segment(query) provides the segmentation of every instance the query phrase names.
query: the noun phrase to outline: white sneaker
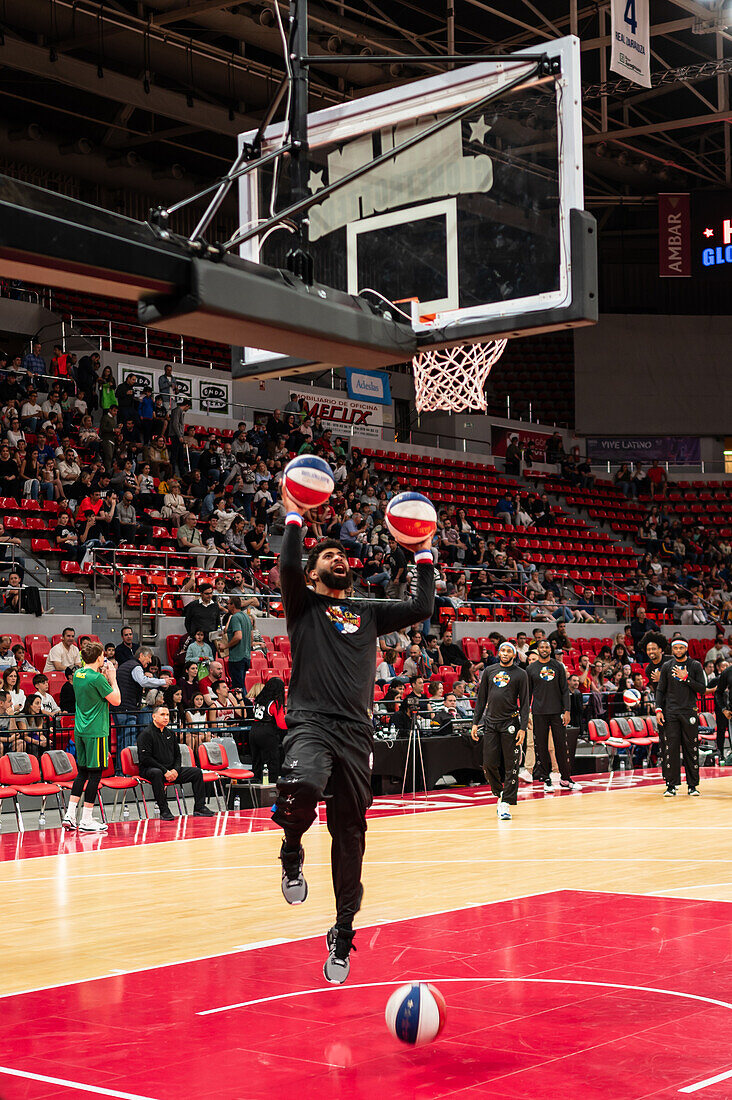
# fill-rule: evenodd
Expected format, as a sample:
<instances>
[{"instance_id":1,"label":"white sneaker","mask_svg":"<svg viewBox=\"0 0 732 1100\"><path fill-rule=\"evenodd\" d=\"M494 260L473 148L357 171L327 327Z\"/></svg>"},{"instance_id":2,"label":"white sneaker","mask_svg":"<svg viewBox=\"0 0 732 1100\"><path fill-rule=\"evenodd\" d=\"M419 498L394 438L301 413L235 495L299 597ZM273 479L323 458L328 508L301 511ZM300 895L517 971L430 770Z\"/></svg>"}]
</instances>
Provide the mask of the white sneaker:
<instances>
[{"instance_id":1,"label":"white sneaker","mask_svg":"<svg viewBox=\"0 0 732 1100\"><path fill-rule=\"evenodd\" d=\"M499 797L497 804L496 811L498 816L500 817L502 805L502 798Z\"/></svg>"},{"instance_id":2,"label":"white sneaker","mask_svg":"<svg viewBox=\"0 0 732 1100\"><path fill-rule=\"evenodd\" d=\"M107 833L108 827L106 823L92 819L91 821L81 821L77 827L79 832L94 833Z\"/></svg>"},{"instance_id":3,"label":"white sneaker","mask_svg":"<svg viewBox=\"0 0 732 1100\"><path fill-rule=\"evenodd\" d=\"M70 831L75 831L78 827L75 819L68 815L65 815L62 820L61 824L64 829Z\"/></svg>"},{"instance_id":4,"label":"white sneaker","mask_svg":"<svg viewBox=\"0 0 732 1100\"><path fill-rule=\"evenodd\" d=\"M573 791L580 791L583 789L581 784L573 780L568 781L560 780L560 788Z\"/></svg>"},{"instance_id":5,"label":"white sneaker","mask_svg":"<svg viewBox=\"0 0 732 1100\"><path fill-rule=\"evenodd\" d=\"M522 767L519 772L519 779L526 783L533 783L533 777L530 771L526 767Z\"/></svg>"},{"instance_id":6,"label":"white sneaker","mask_svg":"<svg viewBox=\"0 0 732 1100\"><path fill-rule=\"evenodd\" d=\"M554 793L554 788L551 780L544 782L543 789L545 793L550 794Z\"/></svg>"},{"instance_id":7,"label":"white sneaker","mask_svg":"<svg viewBox=\"0 0 732 1100\"><path fill-rule=\"evenodd\" d=\"M510 807L502 801L499 805L499 820L511 820L512 818Z\"/></svg>"}]
</instances>

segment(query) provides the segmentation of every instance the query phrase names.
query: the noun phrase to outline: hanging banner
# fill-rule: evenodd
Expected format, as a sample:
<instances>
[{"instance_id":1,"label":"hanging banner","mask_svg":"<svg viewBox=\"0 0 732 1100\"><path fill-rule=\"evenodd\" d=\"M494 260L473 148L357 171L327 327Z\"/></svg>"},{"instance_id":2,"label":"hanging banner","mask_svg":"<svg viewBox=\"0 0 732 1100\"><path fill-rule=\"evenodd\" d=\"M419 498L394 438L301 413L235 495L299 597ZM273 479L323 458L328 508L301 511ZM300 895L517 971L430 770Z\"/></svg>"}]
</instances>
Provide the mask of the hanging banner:
<instances>
[{"instance_id":1,"label":"hanging banner","mask_svg":"<svg viewBox=\"0 0 732 1100\"><path fill-rule=\"evenodd\" d=\"M611 0L611 70L643 87L651 87L650 60L650 33L649 0Z\"/></svg>"},{"instance_id":2,"label":"hanging banner","mask_svg":"<svg viewBox=\"0 0 732 1100\"><path fill-rule=\"evenodd\" d=\"M691 242L690 197L689 193L660 193L658 197L659 231L659 277L691 277Z\"/></svg>"},{"instance_id":3,"label":"hanging banner","mask_svg":"<svg viewBox=\"0 0 732 1100\"><path fill-rule=\"evenodd\" d=\"M382 439L383 413L380 405L339 396L330 391L307 388L298 389L292 385L291 390L297 400L302 400L302 407L306 414L314 419L319 417L325 427L332 430L334 439L337 435L349 436L353 435L370 437L378 439Z\"/></svg>"}]
</instances>

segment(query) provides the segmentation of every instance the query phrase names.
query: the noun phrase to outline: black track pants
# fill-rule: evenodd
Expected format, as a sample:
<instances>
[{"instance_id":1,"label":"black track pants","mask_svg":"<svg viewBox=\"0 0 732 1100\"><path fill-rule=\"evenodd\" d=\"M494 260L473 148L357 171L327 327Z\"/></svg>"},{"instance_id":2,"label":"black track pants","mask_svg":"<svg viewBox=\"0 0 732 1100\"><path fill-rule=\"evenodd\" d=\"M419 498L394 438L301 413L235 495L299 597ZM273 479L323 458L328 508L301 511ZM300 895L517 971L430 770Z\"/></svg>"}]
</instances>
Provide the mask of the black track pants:
<instances>
[{"instance_id":1,"label":"black track pants","mask_svg":"<svg viewBox=\"0 0 732 1100\"><path fill-rule=\"evenodd\" d=\"M536 759L533 771L533 778L546 782L551 776L551 761L548 744L550 728L552 734L557 763L561 779L567 781L571 780L571 766L565 729L560 715L540 715L533 713L533 734Z\"/></svg>"},{"instance_id":2,"label":"black track pants","mask_svg":"<svg viewBox=\"0 0 732 1100\"><path fill-rule=\"evenodd\" d=\"M522 748L517 742L518 718L504 724L498 725L486 723L484 727L483 746L483 768L493 794L500 797L509 805L517 805L518 775L521 764Z\"/></svg>"},{"instance_id":3,"label":"black track pants","mask_svg":"<svg viewBox=\"0 0 732 1100\"><path fill-rule=\"evenodd\" d=\"M715 711L718 753L723 759L725 741L728 731L729 721L721 708L715 705Z\"/></svg>"},{"instance_id":4,"label":"black track pants","mask_svg":"<svg viewBox=\"0 0 732 1100\"><path fill-rule=\"evenodd\" d=\"M664 753L666 760L665 779L668 784L678 787L681 781L680 762L680 752L683 758L686 780L689 787L697 787L699 783L698 715L695 711L687 714L666 713L663 729L664 739Z\"/></svg>"},{"instance_id":5,"label":"black track pants","mask_svg":"<svg viewBox=\"0 0 732 1100\"><path fill-rule=\"evenodd\" d=\"M363 727L350 727L340 724L325 729L314 722L292 721L292 726L284 741L285 758L278 784L277 802L273 810L272 819L285 830L288 839L292 840L303 834L315 820L317 803L325 794L328 831L331 836L331 865L338 925L350 922L359 910L362 896L361 871L365 847L366 813L372 801L371 776L373 745L371 733Z\"/></svg>"}]
</instances>

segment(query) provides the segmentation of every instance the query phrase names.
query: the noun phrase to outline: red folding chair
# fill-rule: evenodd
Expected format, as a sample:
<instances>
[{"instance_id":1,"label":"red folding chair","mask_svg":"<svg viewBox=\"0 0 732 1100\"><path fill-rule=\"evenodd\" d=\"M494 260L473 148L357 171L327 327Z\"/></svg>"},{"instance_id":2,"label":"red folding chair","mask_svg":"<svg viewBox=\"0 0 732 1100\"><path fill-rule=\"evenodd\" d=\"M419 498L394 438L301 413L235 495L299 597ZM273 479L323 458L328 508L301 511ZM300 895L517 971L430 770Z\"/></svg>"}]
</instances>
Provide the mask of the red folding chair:
<instances>
[{"instance_id":1,"label":"red folding chair","mask_svg":"<svg viewBox=\"0 0 732 1100\"><path fill-rule=\"evenodd\" d=\"M39 825L45 814L46 801L51 796L55 797L61 821L65 812L61 789L56 783L42 781L38 759L24 752L11 752L0 758L0 784L13 789L28 798L39 798L41 802L39 817ZM16 811L20 831L25 831L19 807Z\"/></svg>"}]
</instances>

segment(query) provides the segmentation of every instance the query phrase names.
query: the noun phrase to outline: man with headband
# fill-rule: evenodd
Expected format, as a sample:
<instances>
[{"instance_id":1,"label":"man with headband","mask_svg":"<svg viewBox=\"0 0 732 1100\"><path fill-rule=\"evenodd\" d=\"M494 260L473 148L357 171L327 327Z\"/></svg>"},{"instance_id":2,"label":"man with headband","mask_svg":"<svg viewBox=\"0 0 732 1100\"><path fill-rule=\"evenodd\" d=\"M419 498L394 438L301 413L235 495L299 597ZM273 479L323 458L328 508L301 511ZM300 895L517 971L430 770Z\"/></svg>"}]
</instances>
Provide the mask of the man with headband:
<instances>
[{"instance_id":1,"label":"man with headband","mask_svg":"<svg viewBox=\"0 0 732 1100\"><path fill-rule=\"evenodd\" d=\"M697 696L706 692L706 682L702 666L699 662L688 658L688 643L683 637L677 636L671 642L672 659L661 666L659 678L655 693L656 716L659 728L663 727L662 748L665 759L664 775L666 782L665 797L674 797L681 782L680 763L680 751L683 757L689 796L698 796L699 772Z\"/></svg>"},{"instance_id":2,"label":"man with headband","mask_svg":"<svg viewBox=\"0 0 732 1100\"><path fill-rule=\"evenodd\" d=\"M521 749L528 719L529 691L527 674L515 663L516 649L512 642L504 641L498 648L499 663L487 667L482 675L476 700L474 724L471 731L472 738L477 741L479 725L483 722L483 767L493 794L499 797L497 812L500 820L511 820L511 807L517 804L519 771L521 764ZM501 762L505 776L501 779Z\"/></svg>"}]
</instances>

